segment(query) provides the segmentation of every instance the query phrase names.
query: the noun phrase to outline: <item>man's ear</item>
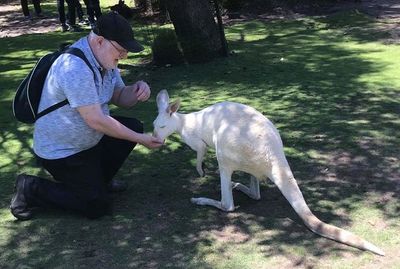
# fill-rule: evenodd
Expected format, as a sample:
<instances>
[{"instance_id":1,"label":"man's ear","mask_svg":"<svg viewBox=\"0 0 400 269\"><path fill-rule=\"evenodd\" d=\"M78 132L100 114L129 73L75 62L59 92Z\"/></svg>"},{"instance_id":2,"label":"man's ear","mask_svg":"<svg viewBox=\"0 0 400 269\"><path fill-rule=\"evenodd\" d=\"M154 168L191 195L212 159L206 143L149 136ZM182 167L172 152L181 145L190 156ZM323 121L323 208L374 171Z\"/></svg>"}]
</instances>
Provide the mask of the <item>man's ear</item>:
<instances>
[{"instance_id":1,"label":"man's ear","mask_svg":"<svg viewBox=\"0 0 400 269\"><path fill-rule=\"evenodd\" d=\"M104 41L105 43L105 38L102 36L96 36L96 42L101 45Z\"/></svg>"}]
</instances>

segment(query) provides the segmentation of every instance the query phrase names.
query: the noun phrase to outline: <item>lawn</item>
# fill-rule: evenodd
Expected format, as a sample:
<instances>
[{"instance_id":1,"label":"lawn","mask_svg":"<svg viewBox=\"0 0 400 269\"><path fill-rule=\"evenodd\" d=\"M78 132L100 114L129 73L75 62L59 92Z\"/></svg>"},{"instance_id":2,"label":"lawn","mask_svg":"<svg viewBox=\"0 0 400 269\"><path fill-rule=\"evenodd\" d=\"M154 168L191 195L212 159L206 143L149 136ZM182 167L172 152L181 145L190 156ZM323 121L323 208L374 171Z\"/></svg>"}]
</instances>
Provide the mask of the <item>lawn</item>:
<instances>
[{"instance_id":1,"label":"lawn","mask_svg":"<svg viewBox=\"0 0 400 269\"><path fill-rule=\"evenodd\" d=\"M400 268L400 161L400 132L400 45L387 42L388 36L377 22L357 12L351 11L324 17L305 17L294 20L250 21L230 25L225 29L232 55L206 64L157 67L144 64L150 57L150 45L157 26L141 25L137 27L137 37L147 47L144 52L131 56L120 65L127 84L142 78L150 84L153 92L151 99L128 110L113 109L113 113L137 117L144 121L146 132L152 132L152 122L157 115L155 97L158 90L167 89L172 99L181 98L181 113L193 112L224 99L252 105L273 121L280 131L288 160L309 206L320 219L349 230L382 248L387 253L384 258L349 247L315 235L306 228L276 187L269 180L261 183L261 201L255 201L238 192L234 192L236 212L225 213L213 208L196 206L190 203L191 196L202 196L219 199L218 167L212 149L205 161L206 177L198 177L195 167L195 153L174 134L162 149L151 151L141 146L134 150L118 176L129 183L128 191L115 197L114 214L94 221L61 211L38 212L33 220L17 222L8 209L16 174L23 172L47 176L35 163L32 157L32 126L17 123L12 116L11 106L14 90L38 58L67 40L71 42L83 34L53 32L0 39L0 250L0 268L249 268ZM237 173L234 180L247 182L248 175Z\"/></svg>"}]
</instances>

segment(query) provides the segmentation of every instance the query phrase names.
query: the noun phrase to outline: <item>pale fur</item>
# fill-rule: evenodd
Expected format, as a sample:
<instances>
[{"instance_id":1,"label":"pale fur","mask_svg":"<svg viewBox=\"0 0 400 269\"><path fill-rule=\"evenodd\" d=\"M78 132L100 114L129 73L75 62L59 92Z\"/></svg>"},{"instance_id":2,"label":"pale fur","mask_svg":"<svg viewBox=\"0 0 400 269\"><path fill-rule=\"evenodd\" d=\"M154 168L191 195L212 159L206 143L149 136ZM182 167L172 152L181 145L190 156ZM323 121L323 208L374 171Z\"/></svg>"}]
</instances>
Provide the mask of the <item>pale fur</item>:
<instances>
[{"instance_id":1,"label":"pale fur","mask_svg":"<svg viewBox=\"0 0 400 269\"><path fill-rule=\"evenodd\" d=\"M320 235L345 244L364 250L368 250L379 255L384 255L384 252L372 244L347 231L325 223L319 220L310 210L306 203L294 177L284 154L282 141L277 130L271 121L253 108L239 103L227 102L218 103L197 112L186 114L177 113L179 102L169 104L169 97L166 90L162 90L157 96L158 116L154 122L154 136L164 139L174 132L180 134L184 142L197 152L197 163L196 168L200 176L204 176L202 165L207 146L214 148L218 162L221 182L221 201L205 198L191 198L192 202L199 205L208 205L216 207L224 211L231 211L235 209L232 192L233 187L254 199L260 199L259 180L269 178L274 182L299 216L310 230ZM233 171L243 171L251 175L249 188L243 184L231 182L231 178Z\"/></svg>"}]
</instances>

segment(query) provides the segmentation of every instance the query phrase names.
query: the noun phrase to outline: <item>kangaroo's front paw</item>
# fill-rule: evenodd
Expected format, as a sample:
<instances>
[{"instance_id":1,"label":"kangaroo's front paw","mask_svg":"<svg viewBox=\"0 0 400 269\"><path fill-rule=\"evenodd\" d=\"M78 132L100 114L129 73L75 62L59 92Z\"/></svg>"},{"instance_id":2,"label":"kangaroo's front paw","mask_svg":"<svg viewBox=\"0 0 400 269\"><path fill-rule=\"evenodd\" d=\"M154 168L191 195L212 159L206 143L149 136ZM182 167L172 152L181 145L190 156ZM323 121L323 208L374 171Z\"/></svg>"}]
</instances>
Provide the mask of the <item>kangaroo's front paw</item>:
<instances>
[{"instance_id":1,"label":"kangaroo's front paw","mask_svg":"<svg viewBox=\"0 0 400 269\"><path fill-rule=\"evenodd\" d=\"M206 174L202 171L198 171L200 177L204 177L205 175Z\"/></svg>"},{"instance_id":2,"label":"kangaroo's front paw","mask_svg":"<svg viewBox=\"0 0 400 269\"><path fill-rule=\"evenodd\" d=\"M204 177L205 175L205 174L202 168L196 168L197 171L200 177Z\"/></svg>"}]
</instances>

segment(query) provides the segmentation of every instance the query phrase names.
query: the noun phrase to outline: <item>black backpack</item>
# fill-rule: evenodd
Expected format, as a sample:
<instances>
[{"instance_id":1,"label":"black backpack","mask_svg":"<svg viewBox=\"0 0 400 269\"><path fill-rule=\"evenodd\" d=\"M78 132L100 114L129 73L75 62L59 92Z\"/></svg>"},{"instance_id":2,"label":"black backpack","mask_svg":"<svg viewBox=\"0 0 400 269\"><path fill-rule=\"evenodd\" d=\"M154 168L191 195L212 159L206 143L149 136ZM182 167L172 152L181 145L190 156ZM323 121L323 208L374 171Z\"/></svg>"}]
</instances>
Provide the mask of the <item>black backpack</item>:
<instances>
[{"instance_id":1,"label":"black backpack","mask_svg":"<svg viewBox=\"0 0 400 269\"><path fill-rule=\"evenodd\" d=\"M13 113L17 120L24 123L34 123L37 119L69 103L67 99L63 101L53 105L37 114L42 92L47 75L50 68L56 59L63 53L69 53L79 57L88 65L94 74L95 74L91 65L88 61L83 52L77 48L68 47L46 55L39 59L34 67L21 83L17 89L13 102Z\"/></svg>"}]
</instances>

